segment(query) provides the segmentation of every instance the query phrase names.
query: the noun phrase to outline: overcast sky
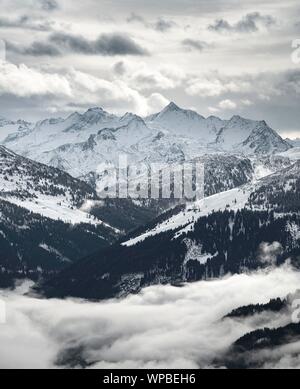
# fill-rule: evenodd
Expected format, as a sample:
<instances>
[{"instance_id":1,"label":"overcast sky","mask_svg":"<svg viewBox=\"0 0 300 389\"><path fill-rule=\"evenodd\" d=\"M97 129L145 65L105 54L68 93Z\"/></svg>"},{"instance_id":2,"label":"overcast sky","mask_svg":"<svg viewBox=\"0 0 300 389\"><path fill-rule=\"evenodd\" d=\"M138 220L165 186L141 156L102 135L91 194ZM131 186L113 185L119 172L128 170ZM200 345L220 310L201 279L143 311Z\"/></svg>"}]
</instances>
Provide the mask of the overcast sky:
<instances>
[{"instance_id":1,"label":"overcast sky","mask_svg":"<svg viewBox=\"0 0 300 389\"><path fill-rule=\"evenodd\" d=\"M120 114L130 111L143 115L158 111L170 101L174 101L182 107L195 109L204 116L216 115L226 119L236 114L255 119L264 119L275 129L285 135L300 136L300 112L299 108L300 90L300 64L292 63L292 40L300 39L300 0L246 0L242 2L235 0L95 0L76 1L72 0L1 0L0 37L6 44L6 62L2 51L0 65L0 114L10 118L24 118L34 120L44 117L65 116L74 110L82 111L91 106L100 106L107 110Z\"/></svg>"}]
</instances>

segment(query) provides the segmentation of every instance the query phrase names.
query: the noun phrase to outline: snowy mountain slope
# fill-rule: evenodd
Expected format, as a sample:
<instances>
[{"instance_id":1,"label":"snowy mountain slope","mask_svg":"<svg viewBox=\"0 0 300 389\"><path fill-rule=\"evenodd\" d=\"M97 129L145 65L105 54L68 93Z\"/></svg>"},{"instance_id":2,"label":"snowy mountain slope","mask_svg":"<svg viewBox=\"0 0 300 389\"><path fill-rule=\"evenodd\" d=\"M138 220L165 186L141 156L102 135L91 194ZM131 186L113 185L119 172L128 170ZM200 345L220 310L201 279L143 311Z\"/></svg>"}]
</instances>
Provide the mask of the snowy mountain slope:
<instances>
[{"instance_id":1,"label":"snowy mountain slope","mask_svg":"<svg viewBox=\"0 0 300 389\"><path fill-rule=\"evenodd\" d=\"M250 160L244 157L240 157L235 155L221 154L215 154L211 155L204 155L189 162L194 162L201 163L204 168L204 185L203 189L205 196L209 196L221 192L240 186L252 180L254 173L252 165ZM134 200L144 207L151 207L156 203L161 205L163 210L171 208L178 203L184 203L185 199L173 199L172 196L168 199L153 200L148 204L149 200L144 201L140 200ZM97 181L97 188L100 189L109 185L107 181L98 177L90 176L86 177L87 182L89 179L93 181L95 186L95 181ZM137 178L133 177L129 181L131 185L137 186L145 176L147 173L147 169L145 174L141 173ZM164 170L165 177L170 177L173 165L168 165ZM170 190L170 185L168 180L160 182L165 191ZM176 167L180 166L183 170L183 165L181 161L177 162ZM152 174L151 179L157 177L157 182L159 182L157 174ZM141 164L137 164L140 168L141 168Z\"/></svg>"},{"instance_id":2,"label":"snowy mountain slope","mask_svg":"<svg viewBox=\"0 0 300 389\"><path fill-rule=\"evenodd\" d=\"M195 159L204 165L204 194L206 197L235 188L252 181L254 174L253 165L250 159L242 156L223 153L216 154L206 154L201 157Z\"/></svg>"},{"instance_id":3,"label":"snowy mountain slope","mask_svg":"<svg viewBox=\"0 0 300 389\"><path fill-rule=\"evenodd\" d=\"M0 117L0 143L5 142L5 140L9 139L14 133L14 136L23 134L28 133L28 131L32 128L33 124L22 120L14 121L6 119L2 117Z\"/></svg>"},{"instance_id":4,"label":"snowy mountain slope","mask_svg":"<svg viewBox=\"0 0 300 389\"><path fill-rule=\"evenodd\" d=\"M0 145L0 198L4 200L53 220L60 220L73 225L84 223L91 225L102 225L115 235L132 230L148 222L169 207L168 203L152 204L146 205L142 203L136 204L129 199L105 201L99 198L95 190L85 182L74 178L63 171L28 159L18 155Z\"/></svg>"},{"instance_id":5,"label":"snowy mountain slope","mask_svg":"<svg viewBox=\"0 0 300 389\"><path fill-rule=\"evenodd\" d=\"M276 210L276 212L286 213L291 212L298 212L300 204L299 203L300 198L299 194L300 188L300 161L298 161L291 166L263 179L259 188L250 196L249 201L252 209L269 209Z\"/></svg>"},{"instance_id":6,"label":"snowy mountain slope","mask_svg":"<svg viewBox=\"0 0 300 389\"><path fill-rule=\"evenodd\" d=\"M118 210L114 210L108 215L104 215L105 221L99 218L100 211L91 213L92 207L101 207L95 191L84 182L74 178L64 172L17 155L0 145L0 285L11 284L15 278L30 277L38 277L46 272L53 272L116 241L122 232L116 227L108 223L116 218Z\"/></svg>"},{"instance_id":7,"label":"snowy mountain slope","mask_svg":"<svg viewBox=\"0 0 300 389\"><path fill-rule=\"evenodd\" d=\"M243 148L249 148L249 153L261 155L265 155L277 153L280 151L285 151L290 149L290 144L286 142L272 129L267 125L265 121L262 121L257 123L255 127L252 131L248 138L242 143Z\"/></svg>"},{"instance_id":8,"label":"snowy mountain slope","mask_svg":"<svg viewBox=\"0 0 300 389\"><path fill-rule=\"evenodd\" d=\"M104 299L115 297L124 297L131 293L138 293L143 288L151 285L164 284L180 285L184 283L218 278L228 274L238 274L244 271L258 269L267 266L260 254L265 246L270 246L272 258L275 264L282 265L287 259L299 267L300 242L298 229L298 237L294 239L294 229L287 226L300 226L299 214L286 214L276 218L272 212L255 212L245 209L236 212L227 210L222 212L217 212L202 217L196 222L193 230L181 234L174 240L174 231L166 231L145 240L134 246L126 246L114 245L72 265L39 285L38 291L48 297L62 297L71 296L83 298ZM271 244L276 241L276 245Z\"/></svg>"},{"instance_id":9,"label":"snowy mountain slope","mask_svg":"<svg viewBox=\"0 0 300 389\"><path fill-rule=\"evenodd\" d=\"M281 213L281 206L290 207L294 207L293 211L296 211L300 204L297 201L300 191L300 181L298 178L300 174L300 161L291 166L287 167L280 171L236 188L210 196L191 204L187 204L185 208L170 218L137 236L133 236L129 241L123 243L124 246L132 246L146 239L167 231L176 231L176 237L183 233L193 230L195 224L199 218L203 217L215 212L230 210L236 211L245 208L249 208L261 211L272 208Z\"/></svg>"},{"instance_id":10,"label":"snowy mountain slope","mask_svg":"<svg viewBox=\"0 0 300 389\"><path fill-rule=\"evenodd\" d=\"M243 152L246 154L271 154L275 152L285 151L289 149L290 145L285 141L263 121L259 122L242 118L239 116L235 116L226 123L217 136L216 143L221 148L228 151L234 151Z\"/></svg>"},{"instance_id":11,"label":"snowy mountain slope","mask_svg":"<svg viewBox=\"0 0 300 389\"><path fill-rule=\"evenodd\" d=\"M288 258L299 267L300 241L300 218L299 214L300 200L300 182L299 178L300 167L299 162L283 171L238 188L212 196L198 202L175 209L160 217L148 228L129 235L123 244L118 244L80 261L39 286L39 291L49 297L60 297L71 296L103 299L107 298L125 296L129 293L137 293L144 287L155 284L179 283L219 277L229 273L239 273L247 269L257 269L266 265L261 256L261 248L276 242L273 258L274 263L282 264ZM279 202L272 200L277 199L279 193ZM261 204L257 199L263 199Z\"/></svg>"},{"instance_id":12,"label":"snowy mountain slope","mask_svg":"<svg viewBox=\"0 0 300 389\"><path fill-rule=\"evenodd\" d=\"M136 150L137 146L135 142L139 139L143 140L146 137L150 137L152 134L151 130L147 127L142 119L138 117L130 118L128 116L129 122L117 128L106 128L99 130L96 134L90 135L86 141L79 143L69 143L50 151L39 154L38 160L46 164L57 167L66 171L76 177L81 177L97 170L98 165L104 162L118 164L120 155L126 154L131 158L130 162L139 162L144 159L146 150L139 154ZM125 122L122 118L121 123Z\"/></svg>"},{"instance_id":13,"label":"snowy mountain slope","mask_svg":"<svg viewBox=\"0 0 300 389\"><path fill-rule=\"evenodd\" d=\"M99 108L92 108L83 114L75 113L71 115L66 119L49 119L38 122L33 129L12 135L4 141L4 145L22 155L38 161L64 170L75 177L83 177L96 172L98 163L109 162L117 163L120 154L127 154L131 162L140 163L144 161L149 162L165 162L170 163L187 161L205 154L213 154L222 152L247 155L267 155L285 151L292 147L289 143L285 141L263 121L259 122L235 116L228 121L213 117L205 118L193 111L181 109L172 102L163 111L143 119L131 113L126 113L122 118L112 115Z\"/></svg>"},{"instance_id":14,"label":"snowy mountain slope","mask_svg":"<svg viewBox=\"0 0 300 389\"><path fill-rule=\"evenodd\" d=\"M150 129L140 117L132 117L128 124L121 127L100 130L96 135L91 135L86 142L65 145L53 151L42 153L38 159L42 162L66 171L72 175L94 184L101 183L101 175L97 175L97 167L104 162L118 166L120 156L127 155L128 163L140 168L142 163L149 167L151 163L182 164L196 159L201 161L207 165L210 174L206 174L206 182L210 187L206 194L216 193L221 190L231 189L235 186L243 184L252 178L252 169L251 165L246 157L233 156L226 153L207 154L207 148L200 149L192 139L169 136L161 132L157 133Z\"/></svg>"},{"instance_id":15,"label":"snowy mountain slope","mask_svg":"<svg viewBox=\"0 0 300 389\"><path fill-rule=\"evenodd\" d=\"M214 140L218 132L222 126L222 122L220 119L212 117L206 119L194 111L181 109L174 103L172 102L159 113L150 116L145 120L149 126L155 129L163 129L170 132L170 134L201 140L205 144L206 144Z\"/></svg>"},{"instance_id":16,"label":"snowy mountain slope","mask_svg":"<svg viewBox=\"0 0 300 389\"><path fill-rule=\"evenodd\" d=\"M244 207L255 184L250 183L253 174L251 164L249 160L227 155L223 156L219 155L215 158L209 154L199 159L205 164L205 175L204 179L205 191L205 198L195 203L188 203L180 213L176 214L168 220L166 220L152 229L124 244L128 246L134 244L143 240L149 236L153 236L165 231L178 229L181 226L186 226L186 229L191 228L197 219L214 211L224 210L228 208L236 210ZM247 185L241 187L242 183Z\"/></svg>"},{"instance_id":17,"label":"snowy mountain slope","mask_svg":"<svg viewBox=\"0 0 300 389\"><path fill-rule=\"evenodd\" d=\"M10 151L2 146L0 146L0 198L30 211L55 220L60 220L72 224L85 223L89 224L102 225L118 234L120 231L98 219L83 209L86 202L93 201L97 203L98 198L94 190L85 183L59 170L39 163L20 156Z\"/></svg>"},{"instance_id":18,"label":"snowy mountain slope","mask_svg":"<svg viewBox=\"0 0 300 389\"><path fill-rule=\"evenodd\" d=\"M22 155L38 160L37 156L44 152L50 151L66 144L81 142L87 140L89 136L96 133L102 128L106 127L107 125L112 126L114 122L118 122L118 118L104 111L100 108L92 108L83 114L75 112L65 119L60 118L54 119L46 119L38 122L30 132L26 133L17 134L18 136L12 137L3 142L7 147Z\"/></svg>"},{"instance_id":19,"label":"snowy mountain slope","mask_svg":"<svg viewBox=\"0 0 300 389\"><path fill-rule=\"evenodd\" d=\"M186 205L185 209L159 224L152 229L144 232L144 233L121 244L128 247L132 246L143 241L149 237L152 237L166 231L174 231L174 236L179 236L181 233L193 230L195 224L199 218L206 216L214 212L223 211L227 209L236 211L245 207L251 193L254 188L252 184L248 184L242 188L236 188L207 197L197 202Z\"/></svg>"},{"instance_id":20,"label":"snowy mountain slope","mask_svg":"<svg viewBox=\"0 0 300 389\"><path fill-rule=\"evenodd\" d=\"M167 231L176 231L176 237L183 233L193 230L195 224L199 218L206 216L215 212L230 210L236 211L245 208L261 211L268 209L273 209L278 212L281 212L283 207L285 212L296 212L299 206L300 180L300 161L279 171L248 183L239 187L209 196L197 202L186 205L184 209L174 215L161 223L158 223L155 227L140 234L123 243L124 246L132 246L148 238Z\"/></svg>"},{"instance_id":21,"label":"snowy mountain slope","mask_svg":"<svg viewBox=\"0 0 300 389\"><path fill-rule=\"evenodd\" d=\"M146 123L152 128L160 128L166 130L172 134L195 139L203 145L204 144L215 150L248 154L271 154L275 152L286 151L292 146L283 139L263 121L256 121L243 118L239 116L234 116L228 121L212 116L206 119L193 111L181 109L175 103L171 103L161 112L151 116L146 119Z\"/></svg>"},{"instance_id":22,"label":"snowy mountain slope","mask_svg":"<svg viewBox=\"0 0 300 389\"><path fill-rule=\"evenodd\" d=\"M260 179L264 177L268 176L274 173L290 166L293 164L292 160L286 156L282 155L274 154L275 155L265 156L250 157L252 165L254 172L254 179Z\"/></svg>"},{"instance_id":23,"label":"snowy mountain slope","mask_svg":"<svg viewBox=\"0 0 300 389\"><path fill-rule=\"evenodd\" d=\"M59 220L53 217L48 218L38 213L33 213L22 205L21 207L0 198L0 287L11 287L16 279L37 279L42 276L56 272L87 255L107 246L112 243L117 239L117 234L112 230L100 224L89 224L77 223L72 225L61 219Z\"/></svg>"},{"instance_id":24,"label":"snowy mountain slope","mask_svg":"<svg viewBox=\"0 0 300 389\"><path fill-rule=\"evenodd\" d=\"M278 154L280 155L280 156L288 158L292 161L295 161L300 160L300 147L298 146L294 146L294 147L284 152Z\"/></svg>"},{"instance_id":25,"label":"snowy mountain slope","mask_svg":"<svg viewBox=\"0 0 300 389\"><path fill-rule=\"evenodd\" d=\"M95 191L81 182L59 171L64 170L73 176L79 177L96 186L97 181L104 178L97 175L97 167L104 162L117 164L120 155L127 154L130 163L139 166L143 163L159 162L180 164L197 159L205 163L205 196L212 195L238 187L252 180L254 176L260 177L274 171L280 164L262 161L262 155L284 150L286 146L278 135L263 122L256 122L236 117L227 122L215 117L206 119L192 111L182 109L172 103L161 112L145 119L129 113L119 118L98 108L92 108L83 114L75 113L64 119L49 119L38 122L35 126L13 134L6 138L5 143L21 153L44 164L35 163L20 157L3 148L1 150L2 171L0 175L1 191L1 198L14 204L53 220L61 219L66 223L101 225L117 234L118 230L114 225L118 213L131 218L130 223L118 221L117 226L126 226L127 230L148 221L151 216L158 216L158 211L170 207L171 203L164 206L128 203L110 207L111 216L101 204L92 214L81 208L85 201L98 201ZM219 208L224 209L227 205L229 193L224 198ZM235 194L241 202L246 201L238 189ZM260 155L248 157L240 155L254 152ZM218 206L206 205L207 210ZM235 156L225 151L234 150ZM48 168L44 165L53 166L58 169Z\"/></svg>"},{"instance_id":26,"label":"snowy mountain slope","mask_svg":"<svg viewBox=\"0 0 300 389\"><path fill-rule=\"evenodd\" d=\"M239 116L235 116L223 125L217 137L216 142L222 148L227 150L238 145L242 144L242 142L246 140L253 129L254 123L252 120L244 119Z\"/></svg>"},{"instance_id":27,"label":"snowy mountain slope","mask_svg":"<svg viewBox=\"0 0 300 389\"><path fill-rule=\"evenodd\" d=\"M288 142L291 146L296 147L300 147L300 140L299 138L293 139L286 138L285 141Z\"/></svg>"}]
</instances>

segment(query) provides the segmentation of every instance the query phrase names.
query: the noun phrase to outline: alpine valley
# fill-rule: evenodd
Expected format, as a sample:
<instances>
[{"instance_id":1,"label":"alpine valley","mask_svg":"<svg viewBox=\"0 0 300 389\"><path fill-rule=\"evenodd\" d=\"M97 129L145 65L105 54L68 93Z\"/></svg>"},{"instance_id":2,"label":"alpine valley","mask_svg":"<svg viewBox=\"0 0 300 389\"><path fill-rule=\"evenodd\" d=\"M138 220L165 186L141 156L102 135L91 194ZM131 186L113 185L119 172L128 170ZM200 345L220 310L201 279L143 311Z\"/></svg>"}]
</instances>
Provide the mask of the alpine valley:
<instances>
[{"instance_id":1,"label":"alpine valley","mask_svg":"<svg viewBox=\"0 0 300 389\"><path fill-rule=\"evenodd\" d=\"M73 297L92 300L121 299L141 292L144 288L156 285L172 285L177 287L203 280L208 281L286 264L298 268L300 264L300 150L298 142L283 138L263 120L257 121L234 116L228 121L213 116L205 118L194 111L180 108L175 103L171 103L160 112L143 118L131 113L119 117L100 108L92 108L83 113L76 112L65 118L52 118L33 123L0 118L0 288L12 288L18 280L30 279L35 282L30 295L46 298L62 298ZM99 173L98 166L102 164L118 165L120 155L125 155L134 166L163 163L168 165L199 161L204 164L204 199L193 201L173 199L102 199L96 189L106 185L105 177ZM253 355L253 348L262 353L265 347L279 346L299 336L299 325L293 325L288 321L279 328L258 329L241 337L214 364L228 367L261 367ZM223 320L248 320L251 316L271 311L286 316L291 309L291 296L261 305L243 306L228 314ZM87 364L80 351L75 349L83 365ZM64 358L69 361L71 357L68 351Z\"/></svg>"},{"instance_id":2,"label":"alpine valley","mask_svg":"<svg viewBox=\"0 0 300 389\"><path fill-rule=\"evenodd\" d=\"M217 276L244 268L256 266L255 253L262 241L278 240L268 236L288 222L297 223L298 180L297 149L290 140L284 140L263 121L255 121L236 116L228 120L212 117L206 118L193 111L179 108L174 102L158 113L144 118L128 113L120 118L99 108L91 108L82 114L75 112L65 119L57 118L46 119L33 124L22 120L12 121L1 118L0 137L2 144L0 148L0 194L1 284L10 286L15 278L29 277L42 280L48 294L69 294L83 297L104 298L138 291L141 287L155 283L182 282ZM153 200L122 199L101 200L97 195L96 189L102 179L97 170L99 164L107 163L117 165L120 154L126 154L132 164L149 164L155 162L168 164L201 161L205 168L205 199L195 203L163 199ZM287 234L283 243L286 253L290 251ZM68 280L72 281L72 289L68 289Z\"/></svg>"}]
</instances>

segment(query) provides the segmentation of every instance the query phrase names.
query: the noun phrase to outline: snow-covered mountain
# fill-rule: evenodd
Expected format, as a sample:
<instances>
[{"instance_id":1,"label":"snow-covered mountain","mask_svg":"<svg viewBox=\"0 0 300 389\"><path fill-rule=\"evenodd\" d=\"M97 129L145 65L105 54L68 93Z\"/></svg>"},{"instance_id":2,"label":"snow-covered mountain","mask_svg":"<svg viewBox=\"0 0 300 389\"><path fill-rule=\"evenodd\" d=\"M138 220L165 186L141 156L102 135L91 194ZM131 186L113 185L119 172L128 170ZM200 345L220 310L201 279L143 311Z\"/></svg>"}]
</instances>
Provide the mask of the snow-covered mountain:
<instances>
[{"instance_id":1,"label":"snow-covered mountain","mask_svg":"<svg viewBox=\"0 0 300 389\"><path fill-rule=\"evenodd\" d=\"M75 177L84 177L96 172L98 164L105 162L117 163L120 154L128 154L131 163L152 162L178 162L189 161L202 155L218 153L230 153L246 155L268 155L285 151L292 147L289 143L285 141L263 121L254 121L235 116L230 120L222 120L216 117L210 117L206 119L194 111L181 109L171 102L165 109L144 119L128 112L123 118L112 115L99 108L92 108L83 114L75 113L64 119L49 119L38 122L32 129L15 133L6 138L3 142L7 147L22 155L38 161L64 170Z\"/></svg>"},{"instance_id":2,"label":"snow-covered mountain","mask_svg":"<svg viewBox=\"0 0 300 389\"><path fill-rule=\"evenodd\" d=\"M58 212L53 212L50 216L49 211L46 210L47 204L45 204L45 212L39 213L40 209L39 207L34 211L30 211L30 207L19 206L12 202L0 198L0 288L13 286L15 279L37 279L58 271L76 261L114 242L118 237L114 230L102 224L90 223L78 223L74 224L65 221L65 214L62 219L56 218ZM69 212L68 217L73 216ZM47 213L49 216L43 216Z\"/></svg>"},{"instance_id":3,"label":"snow-covered mountain","mask_svg":"<svg viewBox=\"0 0 300 389\"><path fill-rule=\"evenodd\" d=\"M164 263L160 270L164 272L165 261L174 255L175 262L171 267L182 266L189 262L178 258L170 246L179 242L180 248L185 234L191 234L203 218L214 217L214 221L206 221L205 231L200 232L205 236L216 228L218 215L243 209L250 213L252 207L262 212L266 209L265 203L274 205L273 197L264 197L264 204L260 203L263 195L250 195L259 192L263 182L260 178L289 166L291 161L288 156L294 149L264 122L253 121L236 116L227 121L214 117L205 118L193 111L181 109L172 102L163 111L145 118L129 113L121 117L112 115L100 108L91 108L83 114L75 113L66 118L46 119L32 125L18 121L18 127L11 133L12 125L3 119L3 127L7 131L2 141L5 147L0 146L0 204L1 208L0 231L6 260L4 268L7 272L9 258L14 258L12 263L16 264L18 259L31 269L46 268L50 258L55 258L56 263L67 263L62 258L73 261L100 248L111 243L125 231L129 231L143 224L148 224L129 236L117 249L116 260L124 253L138 260L142 254L136 247L142 245L146 252L149 242L154 245L152 253ZM174 202L163 203L124 201L100 201L95 190L97 182L103 183L103 178L97 171L98 165L104 162L118 164L120 154L128 156L128 162L137 166L154 162L171 164L198 161L205 165L205 195L210 196L197 203L191 203L170 209ZM219 258L212 246L205 253L198 248L204 265L207 258ZM182 252L186 259L194 256L194 244L189 241ZM155 249L162 239L169 251L158 253ZM288 200L277 184L275 189L283 203ZM85 251L78 247L78 235L81 231ZM159 215L168 208L168 212L148 226L150 219ZM126 279L118 289L120 293L128 288ZM45 261L39 262L38 258L44 258L40 251L48 253ZM69 244L65 246L61 240L66 235ZM18 272L22 267L14 266L13 270ZM30 252L34 253L32 263L30 259ZM132 283L132 277L128 275L128 283ZM45 232L38 235L39 227ZM184 279L189 277L184 269ZM283 186L289 188L290 182ZM138 270L133 266L134 273Z\"/></svg>"},{"instance_id":4,"label":"snow-covered mountain","mask_svg":"<svg viewBox=\"0 0 300 389\"><path fill-rule=\"evenodd\" d=\"M42 120L36 123L30 131L13 134L3 142L8 147L14 151L25 156L31 157L33 159L38 159L37 156L61 146L71 143L76 143L84 141L88 139L90 135L97 133L98 130L108 125L111 126L114 121L118 120L118 119L99 108L92 108L83 114L80 114L76 112L72 114L65 119L59 118L55 118Z\"/></svg>"},{"instance_id":5,"label":"snow-covered mountain","mask_svg":"<svg viewBox=\"0 0 300 389\"><path fill-rule=\"evenodd\" d=\"M139 153L135 148L137 140L143 141L144 138L151 137L152 133L141 118L127 116L115 122L116 128L104 128L89 136L85 141L77 143L70 143L64 144L55 149L36 154L36 159L46 164L57 167L66 171L76 177L82 177L97 170L97 166L104 162L118 164L119 156L126 153L131 158L131 162L139 162L144 159L147 154L147 150L143 150Z\"/></svg>"},{"instance_id":6,"label":"snow-covered mountain","mask_svg":"<svg viewBox=\"0 0 300 389\"><path fill-rule=\"evenodd\" d=\"M222 149L233 152L241 152L249 155L266 155L281 152L288 150L291 146L278 135L274 130L269 127L265 121L255 121L242 118L239 116L235 116L224 125L217 136L216 142Z\"/></svg>"},{"instance_id":7,"label":"snow-covered mountain","mask_svg":"<svg viewBox=\"0 0 300 389\"><path fill-rule=\"evenodd\" d=\"M217 134L223 126L223 122L221 119L214 117L209 117L207 120L196 112L191 110L185 110L178 107L175 103L171 102L168 106L158 113L150 116L146 118L147 123L154 129L160 129L169 131L173 135L196 139L206 144L215 141Z\"/></svg>"},{"instance_id":8,"label":"snow-covered mountain","mask_svg":"<svg viewBox=\"0 0 300 389\"><path fill-rule=\"evenodd\" d=\"M286 138L285 141L288 142L291 146L296 147L300 147L300 140L299 138L293 139Z\"/></svg>"},{"instance_id":9,"label":"snow-covered mountain","mask_svg":"<svg viewBox=\"0 0 300 389\"><path fill-rule=\"evenodd\" d=\"M234 116L229 120L221 120L220 118L212 116L206 119L194 111L181 109L175 103L170 103L163 111L147 118L146 122L151 127L164 129L175 135L192 138L210 148L214 150L233 152L248 154L272 154L275 152L285 151L291 147L289 143L285 141L273 130L269 127L265 121L256 121L243 118L239 116Z\"/></svg>"},{"instance_id":10,"label":"snow-covered mountain","mask_svg":"<svg viewBox=\"0 0 300 389\"><path fill-rule=\"evenodd\" d=\"M42 285L40 290L48 296L72 296L92 298L109 298L138 292L143 287L155 284L176 283L219 277L228 273L238 273L246 269L256 269L266 265L261 258L259 248L263 244L276 242L277 251L272 260L282 263L287 259L299 265L300 237L299 195L300 191L300 162L274 174L225 192L219 193L196 202L175 208L162 215L148 225L128 235L124 242L81 261ZM89 285L88 290L82 285Z\"/></svg>"},{"instance_id":11,"label":"snow-covered mountain","mask_svg":"<svg viewBox=\"0 0 300 389\"><path fill-rule=\"evenodd\" d=\"M12 121L0 116L0 143L4 142L4 141L9 139L12 135L12 137L18 136L22 134L28 133L29 130L34 126L32 123L22 120Z\"/></svg>"},{"instance_id":12,"label":"snow-covered mountain","mask_svg":"<svg viewBox=\"0 0 300 389\"><path fill-rule=\"evenodd\" d=\"M300 147L296 146L295 146L290 149L284 152L280 153L281 156L290 159L292 161L296 161L300 159Z\"/></svg>"},{"instance_id":13,"label":"snow-covered mountain","mask_svg":"<svg viewBox=\"0 0 300 389\"><path fill-rule=\"evenodd\" d=\"M139 206L134 204L129 200L124 201L124 205L119 201L106 201L99 199L95 190L85 182L75 178L64 172L56 168L51 167L18 155L4 147L0 145L0 200L6 201L53 220L59 220L74 225L83 223L96 226L100 225L117 235L124 231L130 230L154 217L161 211L158 207L153 209L153 213L144 210ZM128 220L117 220L122 213ZM123 226L122 231L114 225Z\"/></svg>"},{"instance_id":14,"label":"snow-covered mountain","mask_svg":"<svg viewBox=\"0 0 300 389\"><path fill-rule=\"evenodd\" d=\"M300 181L298 177L300 173L300 160L292 165L285 168L275 173L264 177L259 180L255 180L239 187L212 195L205 198L194 203L188 204L180 211L173 214L170 218L164 219L142 233L139 232L122 245L129 246L134 245L146 239L167 231L174 231L174 236L179 236L193 230L196 222L202 217L217 212L222 212L228 210L237 211L246 208L255 211L260 211L273 210L277 212L297 212L299 205Z\"/></svg>"},{"instance_id":15,"label":"snow-covered mountain","mask_svg":"<svg viewBox=\"0 0 300 389\"><path fill-rule=\"evenodd\" d=\"M112 243L120 237L121 231L107 222L100 219L100 210L97 215L89 213L93 205L98 205L98 199L95 191L84 182L74 178L64 172L20 156L0 145L0 286L9 286L14 278L24 277L35 278L46 273L55 271L78 259ZM114 212L110 216L112 221ZM106 220L110 218L106 216Z\"/></svg>"},{"instance_id":16,"label":"snow-covered mountain","mask_svg":"<svg viewBox=\"0 0 300 389\"><path fill-rule=\"evenodd\" d=\"M28 159L20 156L0 145L0 198L50 218L63 220L72 223L99 223L100 221L90 219L89 215L79 209L87 201L96 200L96 193L86 184L78 180L59 170Z\"/></svg>"},{"instance_id":17,"label":"snow-covered mountain","mask_svg":"<svg viewBox=\"0 0 300 389\"><path fill-rule=\"evenodd\" d=\"M94 189L85 182L79 180L60 170L20 156L0 145L0 286L11 285L14 278L35 278L58 270L79 259L113 243L125 233L147 223L165 210L163 204L154 204L148 207L144 207L129 200L104 200L99 199Z\"/></svg>"}]
</instances>

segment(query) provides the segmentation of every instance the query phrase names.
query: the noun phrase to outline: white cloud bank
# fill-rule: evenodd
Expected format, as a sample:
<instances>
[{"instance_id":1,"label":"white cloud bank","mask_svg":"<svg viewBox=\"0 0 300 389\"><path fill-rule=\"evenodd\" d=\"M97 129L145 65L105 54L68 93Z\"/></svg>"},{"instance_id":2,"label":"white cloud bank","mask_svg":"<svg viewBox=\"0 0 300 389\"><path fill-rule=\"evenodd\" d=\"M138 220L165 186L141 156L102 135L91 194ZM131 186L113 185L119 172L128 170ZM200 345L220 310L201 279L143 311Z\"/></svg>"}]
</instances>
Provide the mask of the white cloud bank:
<instances>
[{"instance_id":1,"label":"white cloud bank","mask_svg":"<svg viewBox=\"0 0 300 389\"><path fill-rule=\"evenodd\" d=\"M123 81L118 79L114 80L108 80L83 72L71 68L65 69L64 73L62 74L49 70L30 68L24 64L18 65L3 61L0 61L0 95L10 95L22 98L31 98L35 97L48 99L52 111L61 109L62 105L74 104L76 102L81 105L91 106L98 105L114 112L121 112L132 111L142 115L147 115L154 112L158 109L162 109L168 101L165 97L158 93L153 94L151 93L147 96L143 95L136 89L130 87Z\"/></svg>"},{"instance_id":2,"label":"white cloud bank","mask_svg":"<svg viewBox=\"0 0 300 389\"><path fill-rule=\"evenodd\" d=\"M0 327L0 368L53 368L64 350L81 350L81 357L95 368L194 368L212 366L214 358L221 355L241 335L262 325L261 319L243 321L219 320L234 308L251 303L264 303L275 297L283 297L299 288L300 273L286 266L266 272L260 272L249 275L237 275L217 281L193 283L181 288L166 286L156 286L145 289L139 295L131 296L124 300L93 303L76 300L41 300L23 296L15 292L0 292L0 298L5 300L7 308L7 324ZM292 357L295 345L283 348L284 354L283 365L299 366L299 361ZM275 326L286 324L286 319L277 315L268 314L268 319ZM282 356L279 349L275 364L280 365Z\"/></svg>"}]
</instances>

